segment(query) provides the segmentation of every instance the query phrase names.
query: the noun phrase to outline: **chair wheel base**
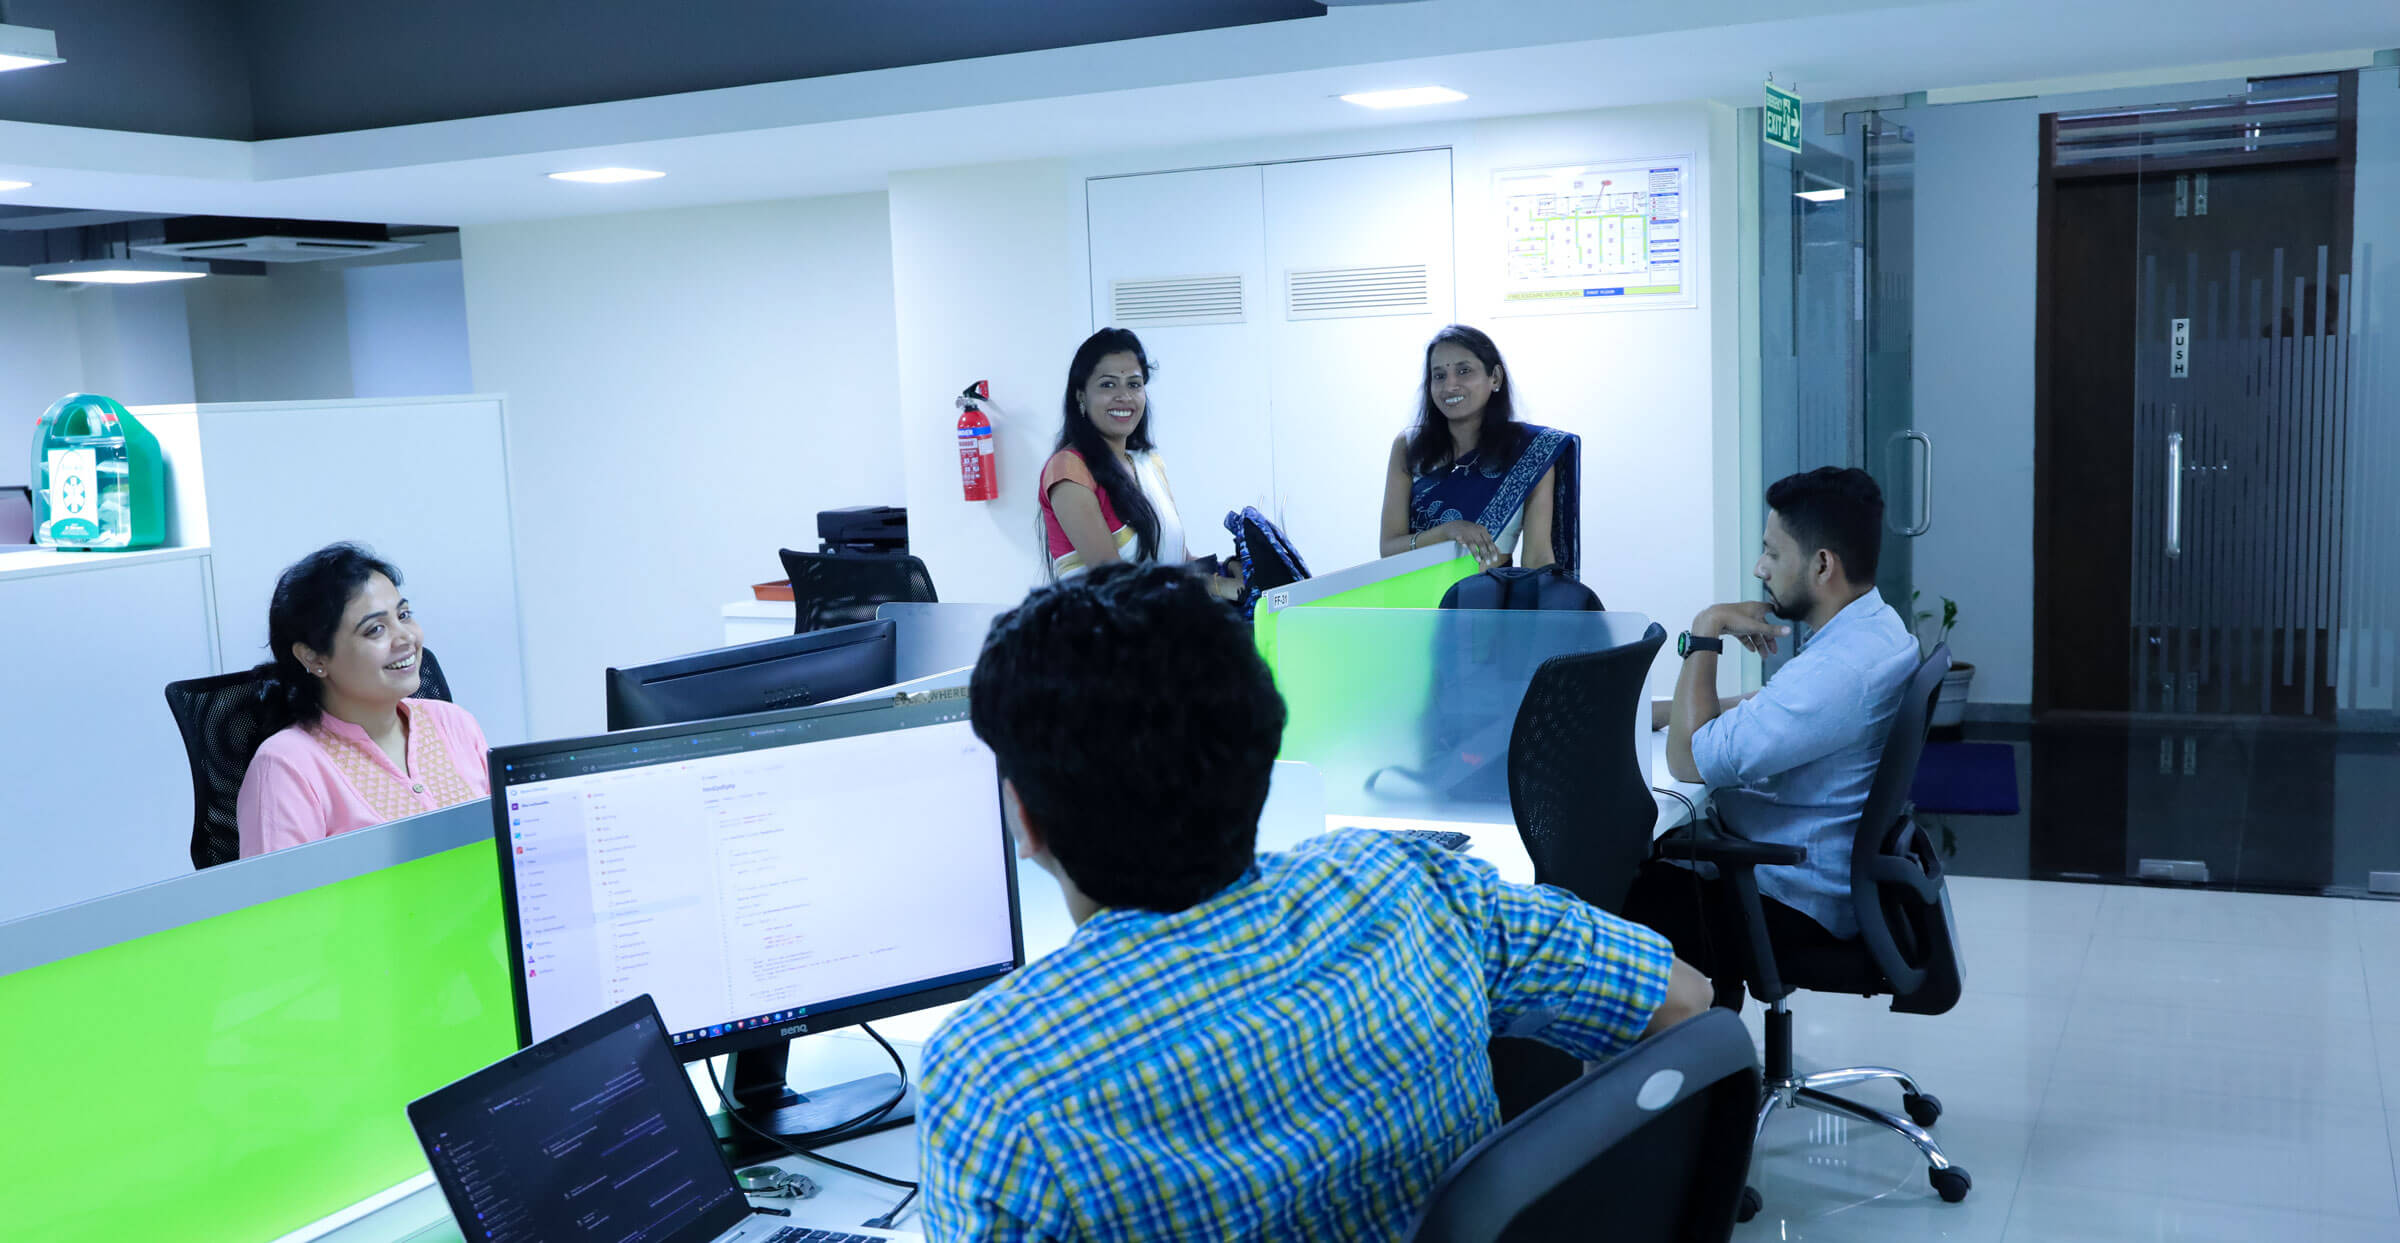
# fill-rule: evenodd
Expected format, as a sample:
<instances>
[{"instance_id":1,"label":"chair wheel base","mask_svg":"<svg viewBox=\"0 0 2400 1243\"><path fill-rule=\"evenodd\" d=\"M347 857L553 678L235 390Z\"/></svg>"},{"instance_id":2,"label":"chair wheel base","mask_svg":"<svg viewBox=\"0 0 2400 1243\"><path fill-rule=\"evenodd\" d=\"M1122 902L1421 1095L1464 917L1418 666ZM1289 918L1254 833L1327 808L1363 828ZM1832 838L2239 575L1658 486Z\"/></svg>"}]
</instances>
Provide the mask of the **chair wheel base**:
<instances>
[{"instance_id":1,"label":"chair wheel base","mask_svg":"<svg viewBox=\"0 0 2400 1243\"><path fill-rule=\"evenodd\" d=\"M1910 1120L1920 1127L1927 1128L1933 1127L1942 1115L1943 1107L1939 1098L1931 1094L1921 1094L1907 1093L1902 1098L1903 1108Z\"/></svg>"},{"instance_id":2,"label":"chair wheel base","mask_svg":"<svg viewBox=\"0 0 2400 1243\"><path fill-rule=\"evenodd\" d=\"M1743 1189L1735 1217L1738 1223L1746 1223L1753 1219L1763 1209L1763 1198L1756 1188L1746 1185Z\"/></svg>"},{"instance_id":3,"label":"chair wheel base","mask_svg":"<svg viewBox=\"0 0 2400 1243\"><path fill-rule=\"evenodd\" d=\"M1968 1194L1972 1185L1970 1176L1964 1169L1954 1166L1949 1168L1929 1170L1929 1181L1933 1188L1944 1202L1955 1203L1962 1201Z\"/></svg>"}]
</instances>

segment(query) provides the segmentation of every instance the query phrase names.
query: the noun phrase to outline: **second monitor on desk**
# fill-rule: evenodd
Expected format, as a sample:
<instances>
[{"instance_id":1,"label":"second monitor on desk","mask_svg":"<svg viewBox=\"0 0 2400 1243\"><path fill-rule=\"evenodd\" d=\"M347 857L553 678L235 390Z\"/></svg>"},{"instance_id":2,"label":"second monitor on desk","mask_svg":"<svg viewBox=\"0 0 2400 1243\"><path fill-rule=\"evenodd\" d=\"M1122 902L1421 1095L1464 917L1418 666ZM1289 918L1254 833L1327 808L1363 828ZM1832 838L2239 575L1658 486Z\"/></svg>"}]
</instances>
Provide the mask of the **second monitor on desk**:
<instances>
[{"instance_id":1,"label":"second monitor on desk","mask_svg":"<svg viewBox=\"0 0 2400 1243\"><path fill-rule=\"evenodd\" d=\"M607 669L607 729L615 731L816 705L896 683L896 623L878 620L686 655L642 666Z\"/></svg>"}]
</instances>

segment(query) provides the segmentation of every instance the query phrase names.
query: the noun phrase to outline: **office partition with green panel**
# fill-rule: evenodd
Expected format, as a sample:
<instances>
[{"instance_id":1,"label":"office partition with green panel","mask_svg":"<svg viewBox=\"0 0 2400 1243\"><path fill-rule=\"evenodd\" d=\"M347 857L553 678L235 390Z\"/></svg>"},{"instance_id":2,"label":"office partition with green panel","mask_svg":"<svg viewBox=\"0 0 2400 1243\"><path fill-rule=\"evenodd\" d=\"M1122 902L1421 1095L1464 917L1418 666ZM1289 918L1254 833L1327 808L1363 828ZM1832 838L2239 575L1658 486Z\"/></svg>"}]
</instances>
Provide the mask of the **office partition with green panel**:
<instances>
[{"instance_id":1,"label":"office partition with green panel","mask_svg":"<svg viewBox=\"0 0 2400 1243\"><path fill-rule=\"evenodd\" d=\"M1281 677L1278 639L1282 615L1292 609L1314 607L1369 609L1435 609L1450 586L1479 572L1478 562L1457 543L1446 542L1313 577L1270 592L1260 600L1254 619L1254 641L1263 658Z\"/></svg>"},{"instance_id":2,"label":"office partition with green panel","mask_svg":"<svg viewBox=\"0 0 2400 1243\"><path fill-rule=\"evenodd\" d=\"M405 1117L406 1103L516 1049L512 995L489 803L477 801L0 925L0 1190L0 1236L68 1243L136 1238L164 1243L274 1239L423 1173L426 1165Z\"/></svg>"},{"instance_id":3,"label":"office partition with green panel","mask_svg":"<svg viewBox=\"0 0 2400 1243\"><path fill-rule=\"evenodd\" d=\"M1614 612L1319 608L1290 609L1281 619L1279 686L1288 711L1280 759L1313 764L1324 777L1327 813L1362 817L1508 822L1507 755L1518 707L1535 672L1552 657L1613 649L1641 640L1650 623L1642 614ZM1648 702L1638 698L1623 705L1625 728L1609 735L1648 777Z\"/></svg>"}]
</instances>

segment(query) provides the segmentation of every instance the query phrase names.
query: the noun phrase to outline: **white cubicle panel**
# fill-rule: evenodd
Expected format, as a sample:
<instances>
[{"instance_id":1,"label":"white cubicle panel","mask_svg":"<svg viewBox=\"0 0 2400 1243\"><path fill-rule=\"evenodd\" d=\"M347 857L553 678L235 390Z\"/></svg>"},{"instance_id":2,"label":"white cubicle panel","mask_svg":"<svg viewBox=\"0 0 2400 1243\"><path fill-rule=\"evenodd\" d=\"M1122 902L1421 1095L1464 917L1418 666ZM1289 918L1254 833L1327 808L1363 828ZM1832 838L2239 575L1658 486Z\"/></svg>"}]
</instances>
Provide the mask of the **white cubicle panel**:
<instances>
[{"instance_id":1,"label":"white cubicle panel","mask_svg":"<svg viewBox=\"0 0 2400 1243\"><path fill-rule=\"evenodd\" d=\"M493 746L525 740L526 716L503 405L497 396L199 406L199 440L207 477L208 530L215 562L217 620L229 669L264 659L267 604L280 571L302 555L337 539L359 541L396 566L457 702L473 713Z\"/></svg>"},{"instance_id":2,"label":"white cubicle panel","mask_svg":"<svg viewBox=\"0 0 2400 1243\"><path fill-rule=\"evenodd\" d=\"M966 603L895 603L879 605L876 618L895 622L896 679L905 682L976 664L994 619L1014 605Z\"/></svg>"},{"instance_id":3,"label":"white cubicle panel","mask_svg":"<svg viewBox=\"0 0 2400 1243\"><path fill-rule=\"evenodd\" d=\"M166 683L216 671L206 549L167 549L132 553L19 552L0 555L0 698L7 720L0 728L0 860L0 922L190 872L191 780L184 747L162 694Z\"/></svg>"}]
</instances>

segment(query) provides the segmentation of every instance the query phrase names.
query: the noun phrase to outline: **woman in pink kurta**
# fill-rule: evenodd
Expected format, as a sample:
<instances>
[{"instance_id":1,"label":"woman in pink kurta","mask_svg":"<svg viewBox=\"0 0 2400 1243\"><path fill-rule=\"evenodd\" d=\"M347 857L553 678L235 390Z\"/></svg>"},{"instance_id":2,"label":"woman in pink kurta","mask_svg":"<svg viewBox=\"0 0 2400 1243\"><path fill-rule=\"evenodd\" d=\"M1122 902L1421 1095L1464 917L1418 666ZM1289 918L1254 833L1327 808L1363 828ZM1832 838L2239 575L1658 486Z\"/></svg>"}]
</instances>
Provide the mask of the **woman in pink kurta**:
<instances>
[{"instance_id":1,"label":"woman in pink kurta","mask_svg":"<svg viewBox=\"0 0 2400 1243\"><path fill-rule=\"evenodd\" d=\"M422 632L407 600L399 596L399 571L354 544L335 544L310 555L284 571L270 604L269 639L274 659L260 668L263 700L287 724L264 741L251 761L236 802L241 856L252 856L484 797L489 793L485 738L471 713L451 703L411 698L421 686Z\"/></svg>"}]
</instances>

